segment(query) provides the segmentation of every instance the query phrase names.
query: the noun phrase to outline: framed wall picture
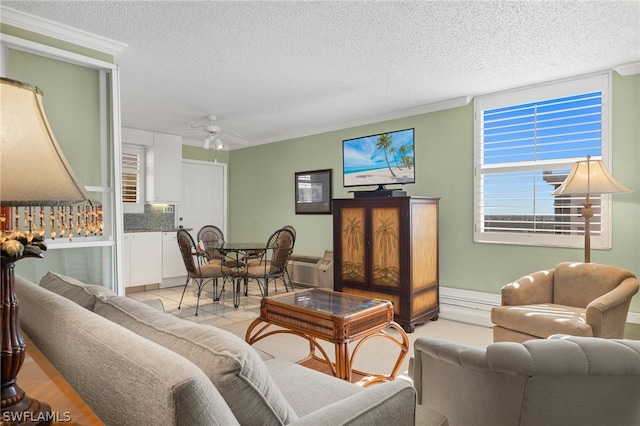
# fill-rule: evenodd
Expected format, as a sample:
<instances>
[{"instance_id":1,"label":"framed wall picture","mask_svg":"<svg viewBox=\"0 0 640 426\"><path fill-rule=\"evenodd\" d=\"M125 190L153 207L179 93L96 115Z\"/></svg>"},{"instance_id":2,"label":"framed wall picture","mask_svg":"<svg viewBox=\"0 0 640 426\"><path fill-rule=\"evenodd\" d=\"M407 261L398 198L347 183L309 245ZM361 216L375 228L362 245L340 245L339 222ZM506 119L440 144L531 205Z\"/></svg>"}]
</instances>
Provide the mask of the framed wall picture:
<instances>
[{"instance_id":1,"label":"framed wall picture","mask_svg":"<svg viewBox=\"0 0 640 426\"><path fill-rule=\"evenodd\" d=\"M295 214L331 214L332 176L332 169L320 170L295 173Z\"/></svg>"}]
</instances>

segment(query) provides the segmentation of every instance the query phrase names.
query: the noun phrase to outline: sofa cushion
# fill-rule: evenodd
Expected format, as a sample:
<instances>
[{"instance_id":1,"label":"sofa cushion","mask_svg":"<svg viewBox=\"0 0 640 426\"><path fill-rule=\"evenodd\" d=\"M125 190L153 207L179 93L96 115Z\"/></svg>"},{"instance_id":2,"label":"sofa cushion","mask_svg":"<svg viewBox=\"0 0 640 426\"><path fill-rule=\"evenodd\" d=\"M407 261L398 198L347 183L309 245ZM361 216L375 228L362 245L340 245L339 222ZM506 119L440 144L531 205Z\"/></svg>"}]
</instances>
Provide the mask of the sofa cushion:
<instances>
[{"instance_id":1,"label":"sofa cushion","mask_svg":"<svg viewBox=\"0 0 640 426\"><path fill-rule=\"evenodd\" d=\"M106 298L98 297L95 306L96 313L132 331L180 354L201 368L220 392L241 424L259 424L264 425L287 424L298 417L271 377L264 363L254 349L237 336L218 328L183 320L172 315L160 312L127 297L114 296Z\"/></svg>"},{"instance_id":2,"label":"sofa cushion","mask_svg":"<svg viewBox=\"0 0 640 426\"><path fill-rule=\"evenodd\" d=\"M348 398L366 389L344 380L337 380L333 376L287 361L279 359L273 359L265 361L268 370L275 383L279 386L288 402L292 405L297 414L301 417L334 403Z\"/></svg>"},{"instance_id":3,"label":"sofa cushion","mask_svg":"<svg viewBox=\"0 0 640 426\"><path fill-rule=\"evenodd\" d=\"M49 272L40 280L40 286L73 301L83 307L93 312L96 300L96 296L110 296L116 294L102 286L90 284L86 284L76 279L53 272Z\"/></svg>"}]
</instances>

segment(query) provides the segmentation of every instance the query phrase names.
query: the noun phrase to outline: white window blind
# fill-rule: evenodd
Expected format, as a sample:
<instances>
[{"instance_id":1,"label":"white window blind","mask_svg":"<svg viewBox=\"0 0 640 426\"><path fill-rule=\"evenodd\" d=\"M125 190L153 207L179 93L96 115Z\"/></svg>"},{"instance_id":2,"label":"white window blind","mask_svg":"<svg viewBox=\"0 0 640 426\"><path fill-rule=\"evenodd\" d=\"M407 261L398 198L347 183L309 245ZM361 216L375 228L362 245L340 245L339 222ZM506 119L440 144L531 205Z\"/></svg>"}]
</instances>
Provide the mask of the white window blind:
<instances>
[{"instance_id":1,"label":"white window blind","mask_svg":"<svg viewBox=\"0 0 640 426\"><path fill-rule=\"evenodd\" d=\"M129 145L123 144L121 164L122 166L122 197L124 206L123 211L126 213L144 213L144 164L145 152L142 146Z\"/></svg>"},{"instance_id":2,"label":"white window blind","mask_svg":"<svg viewBox=\"0 0 640 426\"><path fill-rule=\"evenodd\" d=\"M581 247L584 233L584 219L580 216L584 200L582 196L555 197L550 193L563 182L575 161L584 160L588 154L594 159L602 159L609 166L609 74L600 75L480 97L475 100L475 160L474 241L483 242ZM591 196L594 212L591 232L593 248L610 248L609 197Z\"/></svg>"}]
</instances>

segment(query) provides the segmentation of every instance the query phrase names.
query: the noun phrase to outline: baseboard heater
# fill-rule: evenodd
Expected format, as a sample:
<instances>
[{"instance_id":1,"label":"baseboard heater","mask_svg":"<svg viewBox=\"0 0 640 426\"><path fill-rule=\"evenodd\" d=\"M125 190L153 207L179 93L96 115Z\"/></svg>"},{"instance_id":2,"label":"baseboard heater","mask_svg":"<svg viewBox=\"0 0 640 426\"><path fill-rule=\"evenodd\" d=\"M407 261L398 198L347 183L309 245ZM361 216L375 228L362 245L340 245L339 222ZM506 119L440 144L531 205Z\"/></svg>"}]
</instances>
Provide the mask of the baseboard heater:
<instances>
[{"instance_id":1,"label":"baseboard heater","mask_svg":"<svg viewBox=\"0 0 640 426\"><path fill-rule=\"evenodd\" d=\"M287 266L287 270L293 284L305 287L315 287L333 289L333 251L325 251L324 257L304 255L293 253Z\"/></svg>"}]
</instances>

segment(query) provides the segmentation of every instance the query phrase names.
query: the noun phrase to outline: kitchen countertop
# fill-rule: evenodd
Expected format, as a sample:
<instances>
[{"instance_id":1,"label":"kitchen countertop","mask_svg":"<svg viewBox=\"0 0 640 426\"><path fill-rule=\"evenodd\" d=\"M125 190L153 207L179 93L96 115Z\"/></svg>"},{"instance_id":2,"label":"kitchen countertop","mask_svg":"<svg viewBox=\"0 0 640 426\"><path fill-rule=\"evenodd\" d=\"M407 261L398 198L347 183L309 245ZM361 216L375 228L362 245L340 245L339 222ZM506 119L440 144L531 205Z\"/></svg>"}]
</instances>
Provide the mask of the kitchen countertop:
<instances>
[{"instance_id":1,"label":"kitchen countertop","mask_svg":"<svg viewBox=\"0 0 640 426\"><path fill-rule=\"evenodd\" d=\"M163 229L125 229L124 232L127 233L131 233L150 232L176 232L180 229L184 229L188 231L190 231L194 228L167 228Z\"/></svg>"}]
</instances>

